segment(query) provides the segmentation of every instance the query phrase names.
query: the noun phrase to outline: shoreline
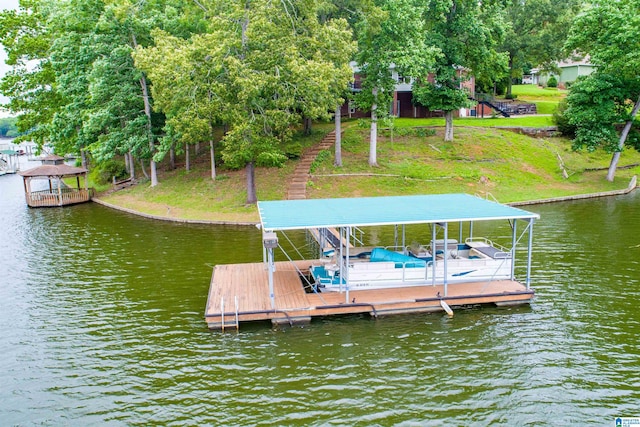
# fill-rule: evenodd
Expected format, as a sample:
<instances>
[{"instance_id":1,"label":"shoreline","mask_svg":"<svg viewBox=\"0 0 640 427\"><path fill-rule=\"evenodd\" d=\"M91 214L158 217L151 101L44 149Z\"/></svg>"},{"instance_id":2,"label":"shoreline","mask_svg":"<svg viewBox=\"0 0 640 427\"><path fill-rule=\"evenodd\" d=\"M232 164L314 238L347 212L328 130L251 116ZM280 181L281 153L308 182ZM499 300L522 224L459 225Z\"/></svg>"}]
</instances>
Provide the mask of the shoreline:
<instances>
[{"instance_id":1,"label":"shoreline","mask_svg":"<svg viewBox=\"0 0 640 427\"><path fill-rule=\"evenodd\" d=\"M149 214L120 206L105 201L95 196L91 201L112 209L117 210L149 219L163 221L193 224L217 225L240 226L256 226L259 222L225 221L188 219ZM637 177L633 176L626 189L619 190L615 190L604 192L565 196L543 199L505 203L507 205L515 207L535 205L596 198L616 196L629 194L637 188Z\"/></svg>"}]
</instances>

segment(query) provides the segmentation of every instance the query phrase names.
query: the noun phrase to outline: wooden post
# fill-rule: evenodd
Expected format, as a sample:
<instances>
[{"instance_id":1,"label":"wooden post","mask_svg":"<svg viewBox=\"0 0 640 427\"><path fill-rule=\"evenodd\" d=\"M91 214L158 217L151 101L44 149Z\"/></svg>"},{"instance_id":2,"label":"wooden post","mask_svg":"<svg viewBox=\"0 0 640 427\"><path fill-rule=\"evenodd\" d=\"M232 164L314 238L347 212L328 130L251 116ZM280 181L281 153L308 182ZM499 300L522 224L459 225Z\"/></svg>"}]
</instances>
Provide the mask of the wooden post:
<instances>
[{"instance_id":1,"label":"wooden post","mask_svg":"<svg viewBox=\"0 0 640 427\"><path fill-rule=\"evenodd\" d=\"M62 206L63 204L61 187L62 183L61 181L62 181L61 177L57 177L58 179L58 196L59 206Z\"/></svg>"}]
</instances>

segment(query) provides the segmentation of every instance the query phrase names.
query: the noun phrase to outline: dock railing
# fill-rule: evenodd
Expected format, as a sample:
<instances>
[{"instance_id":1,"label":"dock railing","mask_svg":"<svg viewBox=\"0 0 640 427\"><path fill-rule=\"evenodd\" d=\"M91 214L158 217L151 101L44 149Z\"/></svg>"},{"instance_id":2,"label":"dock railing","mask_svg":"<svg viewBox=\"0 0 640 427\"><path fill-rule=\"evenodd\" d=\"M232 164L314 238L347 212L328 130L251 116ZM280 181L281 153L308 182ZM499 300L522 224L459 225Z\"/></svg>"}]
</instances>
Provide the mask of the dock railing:
<instances>
[{"instance_id":1,"label":"dock railing","mask_svg":"<svg viewBox=\"0 0 640 427\"><path fill-rule=\"evenodd\" d=\"M90 200L93 194L93 189L79 189L63 188L59 191L56 189L31 192L26 194L26 201L29 207L46 207L61 206L87 202Z\"/></svg>"}]
</instances>

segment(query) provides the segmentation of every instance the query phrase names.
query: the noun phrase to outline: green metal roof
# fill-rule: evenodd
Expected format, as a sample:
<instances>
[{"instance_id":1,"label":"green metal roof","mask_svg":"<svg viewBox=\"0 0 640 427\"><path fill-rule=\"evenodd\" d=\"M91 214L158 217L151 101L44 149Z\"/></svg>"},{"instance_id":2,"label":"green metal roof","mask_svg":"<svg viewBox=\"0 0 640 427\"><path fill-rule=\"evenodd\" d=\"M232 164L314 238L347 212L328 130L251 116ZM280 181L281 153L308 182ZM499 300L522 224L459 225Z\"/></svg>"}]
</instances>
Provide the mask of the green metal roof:
<instances>
[{"instance_id":1,"label":"green metal roof","mask_svg":"<svg viewBox=\"0 0 640 427\"><path fill-rule=\"evenodd\" d=\"M469 221L481 221L503 219L537 219L540 215L466 194L443 194L437 195L397 196L383 197L289 200L281 201L259 201L258 205L262 228L269 231L317 228L323 227L364 226Z\"/></svg>"}]
</instances>

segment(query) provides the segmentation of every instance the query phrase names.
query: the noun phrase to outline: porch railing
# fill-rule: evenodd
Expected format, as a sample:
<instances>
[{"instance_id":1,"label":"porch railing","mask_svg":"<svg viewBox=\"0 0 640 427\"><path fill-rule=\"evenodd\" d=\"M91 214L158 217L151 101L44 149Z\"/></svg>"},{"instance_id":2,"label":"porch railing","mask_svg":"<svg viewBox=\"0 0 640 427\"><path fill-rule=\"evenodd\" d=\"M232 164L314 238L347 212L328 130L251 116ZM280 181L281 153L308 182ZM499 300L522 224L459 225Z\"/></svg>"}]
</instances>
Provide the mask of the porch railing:
<instances>
[{"instance_id":1,"label":"porch railing","mask_svg":"<svg viewBox=\"0 0 640 427\"><path fill-rule=\"evenodd\" d=\"M77 189L63 188L59 193L57 189L51 191L47 190L31 192L26 194L26 201L29 207L46 207L61 206L86 202L90 200L93 194L93 189Z\"/></svg>"}]
</instances>

